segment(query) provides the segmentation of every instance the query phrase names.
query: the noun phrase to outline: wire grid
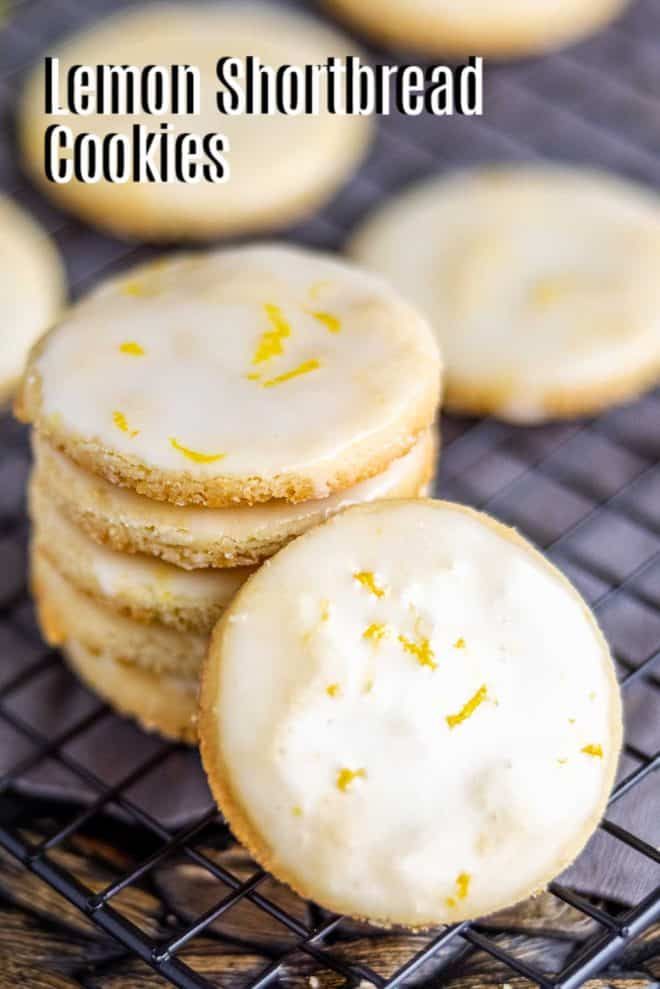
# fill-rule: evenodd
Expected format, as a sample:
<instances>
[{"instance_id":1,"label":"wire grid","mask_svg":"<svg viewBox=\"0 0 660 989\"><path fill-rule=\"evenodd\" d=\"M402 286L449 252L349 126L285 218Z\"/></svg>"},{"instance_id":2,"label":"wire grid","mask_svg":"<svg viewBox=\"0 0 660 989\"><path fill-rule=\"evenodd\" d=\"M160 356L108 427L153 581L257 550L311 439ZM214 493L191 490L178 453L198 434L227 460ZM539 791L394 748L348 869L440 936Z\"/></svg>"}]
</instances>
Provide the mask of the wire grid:
<instances>
[{"instance_id":1,"label":"wire grid","mask_svg":"<svg viewBox=\"0 0 660 989\"><path fill-rule=\"evenodd\" d=\"M25 589L24 545L27 526L22 497L29 459L25 430L6 417L0 421L0 551L4 560L0 585L0 632L4 656L20 657L0 688L0 724L25 740L27 753L0 778L0 794L15 794L34 768L48 761L75 776L91 797L59 831L37 843L26 837L31 802L25 801L22 814L0 826L0 844L107 932L177 986L189 989L211 985L178 957L182 948L242 901L248 901L291 931L294 941L248 984L255 989L277 981L292 954L302 952L352 985L364 980L381 989L406 983L430 959L454 943L485 952L543 989L572 989L600 971L660 915L660 885L624 909L595 903L562 883L551 883L550 892L595 922L597 931L560 972L545 974L499 946L479 923L463 923L430 933L426 945L387 978L368 966L339 956L330 942L345 921L316 911L308 924L259 891L267 875L257 867L247 879L237 877L202 850L202 842L225 827L214 809L183 829L173 829L141 806L128 792L140 781L159 774L177 746L164 742L150 748L125 777L108 785L67 748L103 721L112 722L116 715L96 701L84 716L53 737L17 713L11 701L19 692L35 690L40 676L59 665L59 654L36 644ZM588 422L520 429L489 420L443 419L444 448L436 493L483 508L519 528L566 570L590 601L613 640L625 700L633 683L660 697L660 391L635 404ZM660 187L660 99L660 1L640 0L622 21L574 50L542 59L488 69L484 119L450 118L440 121L395 117L381 120L375 148L364 169L326 209L287 233L296 242L339 248L357 219L392 192L421 175L471 162L548 157L603 164ZM71 0L21 0L0 37L0 185L30 208L53 234L65 256L75 295L103 274L151 255L150 248L133 248L90 231L48 206L21 177L13 150L12 115L24 70L53 38L126 3L90 0L83 6ZM157 942L116 908L116 897L173 856L182 856L218 879L229 892L169 940ZM158 842L158 849L102 891L93 891L48 856L99 814L113 807ZM629 768L614 790L611 803L621 800L660 766L660 752L629 741L625 751ZM600 830L640 855L657 870L660 853L646 839L611 819L608 812ZM607 617L620 615L622 605L632 610L623 625L643 626L642 645L631 648ZM613 531L619 534L617 554L609 555ZM371 52L381 62L393 56Z\"/></svg>"}]
</instances>

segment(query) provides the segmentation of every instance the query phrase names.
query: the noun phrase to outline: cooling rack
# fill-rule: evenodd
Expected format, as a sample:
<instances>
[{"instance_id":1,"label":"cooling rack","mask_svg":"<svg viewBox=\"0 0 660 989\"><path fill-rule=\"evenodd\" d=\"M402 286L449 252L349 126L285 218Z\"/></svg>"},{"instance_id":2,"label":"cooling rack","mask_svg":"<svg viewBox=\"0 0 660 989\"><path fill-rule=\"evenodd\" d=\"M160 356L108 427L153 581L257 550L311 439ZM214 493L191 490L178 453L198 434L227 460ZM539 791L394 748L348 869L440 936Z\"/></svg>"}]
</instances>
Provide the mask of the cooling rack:
<instances>
[{"instance_id":1,"label":"cooling rack","mask_svg":"<svg viewBox=\"0 0 660 989\"><path fill-rule=\"evenodd\" d=\"M20 863L18 901L39 904L42 889L59 898L63 918L109 937L100 964L107 983L91 964L68 985L175 985L179 987L309 985L311 989L368 983L380 989L403 985L502 985L570 989L603 972L604 987L628 946L660 919L660 859L657 823L660 746L660 391L634 404L592 420L523 430L490 420L442 419L444 446L435 493L485 509L524 532L568 574L595 609L615 651L626 711L627 741L621 772L605 819L582 860L541 898L563 950L549 955L527 949L546 930L534 920L534 908L414 935L370 931L345 918L329 915L279 887L238 850L208 799L193 819L176 818L152 794L175 793L182 777L201 777L197 756L129 727L83 689L39 638L26 588L24 489L30 460L26 432L6 415L0 419L0 839L6 863ZM561 54L488 69L484 118L410 119L394 117L380 121L375 147L362 171L323 211L286 233L293 241L338 249L359 217L395 190L423 175L474 162L545 157L604 165L660 188L660 1L639 0L622 20L597 37ZM24 70L52 40L122 4L105 0L21 0L0 29L0 187L30 208L55 237L66 259L74 295L86 290L99 276L149 256L151 252L100 236L50 208L21 176L15 156L12 115ZM110 745L130 731L130 764L121 756L112 776L91 770L86 754L98 734ZM660 971L645 964L660 954L653 937L634 958L649 986ZM77 713L53 724L33 712L72 709ZM113 846L101 869L92 868L99 854L99 833ZM175 893L188 883L192 892L183 904ZM207 957L211 947L215 965L195 964ZM150 968L166 981L146 981ZM130 966L145 963L138 976Z\"/></svg>"}]
</instances>

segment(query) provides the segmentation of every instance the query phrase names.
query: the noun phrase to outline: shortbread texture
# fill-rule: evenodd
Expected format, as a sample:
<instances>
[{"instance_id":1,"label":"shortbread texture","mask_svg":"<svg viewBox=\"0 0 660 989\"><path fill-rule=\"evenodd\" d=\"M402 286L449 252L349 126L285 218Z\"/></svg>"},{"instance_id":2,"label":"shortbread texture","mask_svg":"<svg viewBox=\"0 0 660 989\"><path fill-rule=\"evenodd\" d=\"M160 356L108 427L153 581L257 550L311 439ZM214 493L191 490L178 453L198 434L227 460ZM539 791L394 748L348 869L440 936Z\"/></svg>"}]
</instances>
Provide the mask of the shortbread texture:
<instances>
[{"instance_id":1,"label":"shortbread texture","mask_svg":"<svg viewBox=\"0 0 660 989\"><path fill-rule=\"evenodd\" d=\"M462 0L458 3L453 0L324 0L327 7L366 34L379 41L393 46L436 55L480 55L496 57L517 57L546 51L575 41L603 27L626 7L628 0L581 0L580 4L571 0L536 0L532 3L522 3L518 0Z\"/></svg>"},{"instance_id":2,"label":"shortbread texture","mask_svg":"<svg viewBox=\"0 0 660 989\"><path fill-rule=\"evenodd\" d=\"M69 665L86 685L124 715L134 718L145 730L155 731L168 738L193 744L197 741L197 702L198 678L187 678L165 673L156 674L137 666L123 662L102 651L94 652L84 646L79 640L70 639L61 647Z\"/></svg>"},{"instance_id":3,"label":"shortbread texture","mask_svg":"<svg viewBox=\"0 0 660 989\"><path fill-rule=\"evenodd\" d=\"M621 706L608 647L589 609L565 578L520 536L484 515L451 503L417 500L354 507L292 542L245 584L215 631L203 676L200 723L202 754L212 789L236 836L278 877L327 908L380 923L420 927L478 917L518 901L539 890L575 858L598 823L614 779L621 742Z\"/></svg>"},{"instance_id":4,"label":"shortbread texture","mask_svg":"<svg viewBox=\"0 0 660 989\"><path fill-rule=\"evenodd\" d=\"M325 255L290 247L258 245L238 249L166 258L109 280L80 303L34 349L17 403L17 414L33 423L50 442L88 470L155 500L217 507L282 498L294 502L325 497L379 473L413 446L432 421L440 394L440 360L429 324L379 279Z\"/></svg>"},{"instance_id":5,"label":"shortbread texture","mask_svg":"<svg viewBox=\"0 0 660 989\"><path fill-rule=\"evenodd\" d=\"M64 271L55 247L46 234L31 217L8 198L0 195L0 297L2 301L2 328L0 332L0 403L4 403L10 396L22 373L25 361L33 344L54 322L64 304L66 287Z\"/></svg>"},{"instance_id":6,"label":"shortbread texture","mask_svg":"<svg viewBox=\"0 0 660 989\"><path fill-rule=\"evenodd\" d=\"M258 56L266 66L322 64L331 54L342 58L356 50L345 36L317 20L267 4L204 4L179 3L138 6L120 13L69 40L47 54L59 57L62 86L69 66L107 64L139 66L185 64L199 67L201 78L200 114L71 115L55 119L44 113L44 71L40 62L28 81L19 109L19 137L26 169L48 197L93 225L125 238L166 242L201 240L224 235L268 230L296 221L325 203L358 165L366 151L372 129L370 118L328 113L321 98L319 114L221 115L216 109L216 61L221 57ZM172 125L175 133L224 134L228 141L229 180L220 184L203 181L188 184L173 180L171 164L169 182L83 183L75 179L63 185L47 181L43 162L45 130L53 122L67 125L75 137L84 132L129 134L135 124L159 133L162 124Z\"/></svg>"},{"instance_id":7,"label":"shortbread texture","mask_svg":"<svg viewBox=\"0 0 660 989\"><path fill-rule=\"evenodd\" d=\"M41 550L33 545L31 553L31 582L42 632L50 645L65 646L70 642L77 642L93 654L105 655L121 664L135 666L154 674L168 674L187 679L198 678L208 645L208 634L198 633L176 629L158 622L146 623L123 615L80 590L61 572Z\"/></svg>"},{"instance_id":8,"label":"shortbread texture","mask_svg":"<svg viewBox=\"0 0 660 989\"><path fill-rule=\"evenodd\" d=\"M415 186L375 213L355 235L350 251L355 259L386 277L431 319L446 362L446 405L461 412L487 414L522 423L593 414L614 403L633 398L660 379L660 200L655 193L610 174L551 165L488 167L431 180Z\"/></svg>"},{"instance_id":9,"label":"shortbread texture","mask_svg":"<svg viewBox=\"0 0 660 989\"><path fill-rule=\"evenodd\" d=\"M232 594L242 581L247 565L262 562L294 537L352 504L394 497L413 497L421 494L433 476L438 444L433 430L427 430L408 453L392 462L382 473L324 499L314 500L293 505L280 499L258 505L214 509L157 502L110 483L79 466L44 440L34 435L33 446L37 460L39 487L46 492L50 505L39 511L43 529L46 511L65 518L92 539L116 551L154 556L189 571L201 568L227 568L225 580L235 583ZM171 568L165 568L161 576L168 575L168 583L178 605L183 606L184 596L193 607L193 592L201 609L219 589L222 576L205 575L203 582L186 585L184 575L171 579ZM75 541L58 539L53 526L47 525L46 540L57 552L68 554ZM89 558L88 540L80 533L77 540L88 549L84 555L77 549L76 560ZM118 556L110 553L108 560ZM102 566L96 558L95 567Z\"/></svg>"},{"instance_id":10,"label":"shortbread texture","mask_svg":"<svg viewBox=\"0 0 660 989\"><path fill-rule=\"evenodd\" d=\"M30 498L34 540L37 548L73 585L99 602L130 618L143 622L160 622L178 629L209 634L218 619L238 589L252 572L254 568L238 567L190 572L144 554L122 553L94 541L67 518L51 497L47 485L36 474L31 484Z\"/></svg>"}]
</instances>

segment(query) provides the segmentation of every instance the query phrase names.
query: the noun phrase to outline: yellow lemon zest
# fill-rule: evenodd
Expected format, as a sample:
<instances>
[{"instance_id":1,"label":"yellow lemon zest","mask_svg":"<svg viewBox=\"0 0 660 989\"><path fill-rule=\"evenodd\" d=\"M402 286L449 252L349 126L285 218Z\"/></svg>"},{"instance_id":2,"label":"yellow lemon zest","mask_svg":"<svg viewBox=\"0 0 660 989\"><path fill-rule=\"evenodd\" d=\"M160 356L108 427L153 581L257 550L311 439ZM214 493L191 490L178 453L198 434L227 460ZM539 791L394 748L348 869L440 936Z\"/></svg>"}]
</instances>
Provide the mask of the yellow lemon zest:
<instances>
[{"instance_id":1,"label":"yellow lemon zest","mask_svg":"<svg viewBox=\"0 0 660 989\"><path fill-rule=\"evenodd\" d=\"M397 637L406 651L415 657L421 666L426 666L434 670L437 668L437 664L434 660L434 652L427 637L423 636L416 642L409 639L405 636L401 634Z\"/></svg>"},{"instance_id":2,"label":"yellow lemon zest","mask_svg":"<svg viewBox=\"0 0 660 989\"><path fill-rule=\"evenodd\" d=\"M130 428L127 421L126 417L123 412L117 410L113 412L113 416L112 417L114 425L121 431L133 438L139 434L139 430Z\"/></svg>"},{"instance_id":3,"label":"yellow lemon zest","mask_svg":"<svg viewBox=\"0 0 660 989\"><path fill-rule=\"evenodd\" d=\"M481 704L486 700L487 694L487 688L484 683L478 690L466 703L460 711L456 714L446 716L446 721L451 729L468 719Z\"/></svg>"},{"instance_id":4,"label":"yellow lemon zest","mask_svg":"<svg viewBox=\"0 0 660 989\"><path fill-rule=\"evenodd\" d=\"M364 684L363 689L363 693L367 694L371 692L373 688L374 682L373 684L373 679L367 679Z\"/></svg>"},{"instance_id":5,"label":"yellow lemon zest","mask_svg":"<svg viewBox=\"0 0 660 989\"><path fill-rule=\"evenodd\" d=\"M531 293L532 305L539 309L550 307L580 289L580 282L577 276L570 273L540 279L534 286Z\"/></svg>"},{"instance_id":6,"label":"yellow lemon zest","mask_svg":"<svg viewBox=\"0 0 660 989\"><path fill-rule=\"evenodd\" d=\"M470 874L463 872L457 876L455 881L456 891L456 896L446 898L446 905L451 908L456 907L458 900L466 899L468 895L471 878Z\"/></svg>"},{"instance_id":7,"label":"yellow lemon zest","mask_svg":"<svg viewBox=\"0 0 660 989\"><path fill-rule=\"evenodd\" d=\"M382 623L373 623L366 628L366 629L363 633L363 638L375 642L381 641L388 633L388 629L386 625Z\"/></svg>"},{"instance_id":8,"label":"yellow lemon zest","mask_svg":"<svg viewBox=\"0 0 660 989\"><path fill-rule=\"evenodd\" d=\"M324 622L328 621L330 616L330 602L325 599L321 603L321 621Z\"/></svg>"},{"instance_id":9,"label":"yellow lemon zest","mask_svg":"<svg viewBox=\"0 0 660 989\"><path fill-rule=\"evenodd\" d=\"M592 757L603 758L603 750L601 744L589 744L584 746L580 751Z\"/></svg>"},{"instance_id":10,"label":"yellow lemon zest","mask_svg":"<svg viewBox=\"0 0 660 989\"><path fill-rule=\"evenodd\" d=\"M336 697L340 692L340 686L337 682L326 686L326 693L331 697Z\"/></svg>"},{"instance_id":11,"label":"yellow lemon zest","mask_svg":"<svg viewBox=\"0 0 660 989\"><path fill-rule=\"evenodd\" d=\"M317 299L325 287L331 283L326 279L324 280L320 280L316 282L310 287L309 292L309 297L312 299Z\"/></svg>"},{"instance_id":12,"label":"yellow lemon zest","mask_svg":"<svg viewBox=\"0 0 660 989\"><path fill-rule=\"evenodd\" d=\"M291 328L284 316L279 306L269 303L265 303L264 308L272 328L261 335L252 360L252 364L257 364L267 362L283 353L283 341L291 335Z\"/></svg>"},{"instance_id":13,"label":"yellow lemon zest","mask_svg":"<svg viewBox=\"0 0 660 989\"><path fill-rule=\"evenodd\" d=\"M456 880L456 883L459 899L465 899L468 895L471 878L469 874L465 873L460 873Z\"/></svg>"},{"instance_id":14,"label":"yellow lemon zest","mask_svg":"<svg viewBox=\"0 0 660 989\"><path fill-rule=\"evenodd\" d=\"M259 372L255 372L253 373L248 373L246 376L247 380L253 381L257 381L259 380L261 376Z\"/></svg>"},{"instance_id":15,"label":"yellow lemon zest","mask_svg":"<svg viewBox=\"0 0 660 989\"><path fill-rule=\"evenodd\" d=\"M572 718L568 718L568 720L569 724L573 724L572 725L576 723L576 719L574 717Z\"/></svg>"},{"instance_id":16,"label":"yellow lemon zest","mask_svg":"<svg viewBox=\"0 0 660 989\"><path fill-rule=\"evenodd\" d=\"M356 580L372 594L381 599L385 594L385 590L376 584L374 573L370 571L361 571L353 574L354 579Z\"/></svg>"},{"instance_id":17,"label":"yellow lemon zest","mask_svg":"<svg viewBox=\"0 0 660 989\"><path fill-rule=\"evenodd\" d=\"M130 279L121 285L121 292L125 295L138 298L147 298L152 297L158 294L158 289L153 283L148 280L136 279Z\"/></svg>"},{"instance_id":18,"label":"yellow lemon zest","mask_svg":"<svg viewBox=\"0 0 660 989\"><path fill-rule=\"evenodd\" d=\"M321 311L311 311L310 309L309 314L324 326L331 333L336 334L340 332L341 328L341 322L339 318L329 313Z\"/></svg>"},{"instance_id":19,"label":"yellow lemon zest","mask_svg":"<svg viewBox=\"0 0 660 989\"><path fill-rule=\"evenodd\" d=\"M532 300L534 305L541 308L551 305L559 299L563 293L561 282L556 279L552 279L548 278L540 281L535 285L532 294Z\"/></svg>"},{"instance_id":20,"label":"yellow lemon zest","mask_svg":"<svg viewBox=\"0 0 660 989\"><path fill-rule=\"evenodd\" d=\"M320 368L319 360L313 359L301 363L296 368L263 382L263 387L269 388L286 382L297 377L311 372Z\"/></svg>"},{"instance_id":21,"label":"yellow lemon zest","mask_svg":"<svg viewBox=\"0 0 660 989\"><path fill-rule=\"evenodd\" d=\"M292 808L292 812L293 816L297 817L301 817L302 815L302 811L301 807L296 805Z\"/></svg>"},{"instance_id":22,"label":"yellow lemon zest","mask_svg":"<svg viewBox=\"0 0 660 989\"><path fill-rule=\"evenodd\" d=\"M568 761L569 760L565 757L561 758L558 758L557 761L559 765L565 765Z\"/></svg>"},{"instance_id":23,"label":"yellow lemon zest","mask_svg":"<svg viewBox=\"0 0 660 989\"><path fill-rule=\"evenodd\" d=\"M139 297L143 295L143 286L141 282L137 280L129 280L121 286L121 290L124 295Z\"/></svg>"},{"instance_id":24,"label":"yellow lemon zest","mask_svg":"<svg viewBox=\"0 0 660 989\"><path fill-rule=\"evenodd\" d=\"M461 637L459 638L458 638L454 644L454 648L459 649L465 649L466 647L466 643L465 638Z\"/></svg>"},{"instance_id":25,"label":"yellow lemon zest","mask_svg":"<svg viewBox=\"0 0 660 989\"><path fill-rule=\"evenodd\" d=\"M170 436L170 443L173 448L184 455L187 458L197 463L212 463L223 459L226 455L225 453L209 454L193 450L179 443L176 438Z\"/></svg>"},{"instance_id":26,"label":"yellow lemon zest","mask_svg":"<svg viewBox=\"0 0 660 989\"><path fill-rule=\"evenodd\" d=\"M336 785L340 791L345 792L353 781L358 778L365 779L367 775L365 769L359 769L354 771L349 769L343 768L337 772Z\"/></svg>"},{"instance_id":27,"label":"yellow lemon zest","mask_svg":"<svg viewBox=\"0 0 660 989\"><path fill-rule=\"evenodd\" d=\"M121 344L119 349L121 353L133 356L144 356L145 352L143 348L137 343L133 341L128 341Z\"/></svg>"}]
</instances>

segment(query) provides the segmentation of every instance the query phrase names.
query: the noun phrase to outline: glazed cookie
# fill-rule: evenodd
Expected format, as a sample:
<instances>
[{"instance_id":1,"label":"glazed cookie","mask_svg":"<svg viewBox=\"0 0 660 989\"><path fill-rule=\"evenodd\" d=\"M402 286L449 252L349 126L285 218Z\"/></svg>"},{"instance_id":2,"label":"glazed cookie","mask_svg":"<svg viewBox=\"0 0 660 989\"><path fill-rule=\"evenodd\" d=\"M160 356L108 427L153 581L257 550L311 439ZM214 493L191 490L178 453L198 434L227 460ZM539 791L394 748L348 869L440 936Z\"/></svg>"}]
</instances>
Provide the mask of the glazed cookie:
<instances>
[{"instance_id":1,"label":"glazed cookie","mask_svg":"<svg viewBox=\"0 0 660 989\"><path fill-rule=\"evenodd\" d=\"M35 341L54 321L65 301L65 275L57 253L49 238L25 212L4 196L0 196L0 298L2 302L2 333L0 345L0 404L5 402L19 379L28 353Z\"/></svg>"},{"instance_id":2,"label":"glazed cookie","mask_svg":"<svg viewBox=\"0 0 660 989\"><path fill-rule=\"evenodd\" d=\"M43 439L35 435L33 441L40 482L47 490L51 504L94 539L117 550L153 555L185 569L208 567L238 568L239 577L232 578L231 595L243 579L243 571L238 565L257 563L270 556L292 538L351 504L393 497L413 497L423 493L433 474L437 446L433 430L428 430L409 452L389 465L384 472L325 499L293 505L283 501L275 501L252 507L242 506L215 509L177 506L148 499L129 490L120 488L81 468ZM221 585L208 574L208 591ZM209 598L200 589L195 591L200 602ZM177 580L180 598L184 582L182 574ZM172 568L165 567L163 572L170 575ZM89 542L78 535L78 541Z\"/></svg>"},{"instance_id":3,"label":"glazed cookie","mask_svg":"<svg viewBox=\"0 0 660 989\"><path fill-rule=\"evenodd\" d=\"M42 632L51 646L65 646L70 641L78 642L94 654L102 654L122 664L130 664L157 674L166 673L187 679L195 678L198 674L208 645L208 635L177 630L157 622L146 624L121 615L79 590L56 569L47 557L33 546L31 557L31 581Z\"/></svg>"},{"instance_id":4,"label":"glazed cookie","mask_svg":"<svg viewBox=\"0 0 660 989\"><path fill-rule=\"evenodd\" d=\"M356 27L381 43L437 55L479 55L506 58L542 52L577 40L601 28L627 6L627 0L544 0L523 4L518 0L461 0L460 4L451 0L325 0L327 6Z\"/></svg>"},{"instance_id":5,"label":"glazed cookie","mask_svg":"<svg viewBox=\"0 0 660 989\"><path fill-rule=\"evenodd\" d=\"M216 507L281 498L294 502L323 498L381 472L410 449L432 422L439 397L440 363L429 325L381 280L325 255L297 248L265 245L165 259L106 282L78 305L34 349L17 403L17 413L78 463L115 483L157 500Z\"/></svg>"},{"instance_id":6,"label":"glazed cookie","mask_svg":"<svg viewBox=\"0 0 660 989\"><path fill-rule=\"evenodd\" d=\"M621 742L621 706L609 649L590 611L566 578L514 531L471 509L439 501L401 500L351 508L289 544L245 584L215 629L203 675L200 714L202 756L212 789L235 835L261 864L301 893L331 910L380 923L420 927L478 917L514 903L539 890L575 858L599 822L614 779Z\"/></svg>"},{"instance_id":7,"label":"glazed cookie","mask_svg":"<svg viewBox=\"0 0 660 989\"><path fill-rule=\"evenodd\" d=\"M184 678L169 674L156 674L130 664L124 663L103 652L95 653L74 639L69 639L63 650L68 663L84 683L121 713L135 719L147 730L155 730L165 737L194 744L197 739L197 704L198 678Z\"/></svg>"},{"instance_id":8,"label":"glazed cookie","mask_svg":"<svg viewBox=\"0 0 660 989\"><path fill-rule=\"evenodd\" d=\"M208 634L233 596L252 571L250 567L235 567L222 570L204 570L189 572L146 555L121 553L94 542L75 526L56 505L49 490L37 475L31 484L30 497L34 539L37 551L43 554L69 582L103 604L142 623L157 621L181 630Z\"/></svg>"},{"instance_id":9,"label":"glazed cookie","mask_svg":"<svg viewBox=\"0 0 660 989\"><path fill-rule=\"evenodd\" d=\"M368 117L328 113L321 97L319 114L219 114L215 94L222 88L215 72L218 58L250 56L269 67L325 63L330 55L342 58L357 52L346 37L316 20L297 13L255 3L205 5L179 2L138 7L120 13L69 40L60 50L47 53L59 57L61 93L66 93L66 73L72 65L192 65L200 71L200 113L186 116L183 94L179 113L118 115L70 115L57 121L46 116L44 104L44 73L41 61L27 84L19 114L19 133L25 165L36 182L52 200L96 226L120 236L149 241L181 242L285 226L313 211L329 199L354 170L365 154L373 125ZM173 138L188 133L201 135L221 133L229 141L224 155L231 172L227 181L220 183L203 180L187 184L174 178L174 154L170 153L169 180L116 183L103 180L87 185L76 179L59 185L47 180L44 167L44 136L47 127L55 122L64 123L75 139L85 131L104 137L111 133L127 136L135 146L134 128L141 125L157 135L150 158L162 175L164 157L158 146L167 125ZM95 95L91 95L92 107L99 108Z\"/></svg>"},{"instance_id":10,"label":"glazed cookie","mask_svg":"<svg viewBox=\"0 0 660 989\"><path fill-rule=\"evenodd\" d=\"M592 414L609 405L635 396L660 378L660 199L653 193L615 176L565 167L524 165L493 167L431 180L409 191L370 218L352 242L351 252L356 259L387 277L431 318L447 365L447 406L466 413L491 414L520 423Z\"/></svg>"}]
</instances>

